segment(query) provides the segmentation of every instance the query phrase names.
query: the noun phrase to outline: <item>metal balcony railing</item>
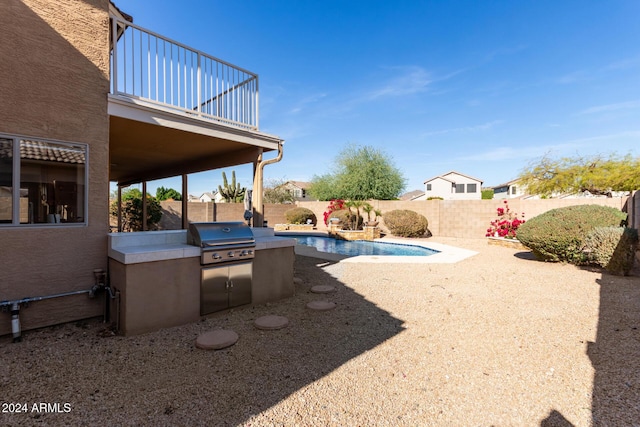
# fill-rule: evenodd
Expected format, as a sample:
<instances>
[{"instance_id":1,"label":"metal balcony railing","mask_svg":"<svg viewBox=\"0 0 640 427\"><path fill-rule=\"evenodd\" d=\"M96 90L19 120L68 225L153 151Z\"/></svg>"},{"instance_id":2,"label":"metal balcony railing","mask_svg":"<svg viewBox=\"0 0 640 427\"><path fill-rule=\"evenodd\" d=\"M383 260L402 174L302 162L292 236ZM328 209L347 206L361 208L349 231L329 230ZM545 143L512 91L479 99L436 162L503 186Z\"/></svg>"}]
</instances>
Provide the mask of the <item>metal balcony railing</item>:
<instances>
[{"instance_id":1,"label":"metal balcony railing","mask_svg":"<svg viewBox=\"0 0 640 427\"><path fill-rule=\"evenodd\" d=\"M258 130L258 75L169 39L111 15L111 25L111 93L144 100L165 108L172 109L194 115L201 118L251 130Z\"/></svg>"}]
</instances>

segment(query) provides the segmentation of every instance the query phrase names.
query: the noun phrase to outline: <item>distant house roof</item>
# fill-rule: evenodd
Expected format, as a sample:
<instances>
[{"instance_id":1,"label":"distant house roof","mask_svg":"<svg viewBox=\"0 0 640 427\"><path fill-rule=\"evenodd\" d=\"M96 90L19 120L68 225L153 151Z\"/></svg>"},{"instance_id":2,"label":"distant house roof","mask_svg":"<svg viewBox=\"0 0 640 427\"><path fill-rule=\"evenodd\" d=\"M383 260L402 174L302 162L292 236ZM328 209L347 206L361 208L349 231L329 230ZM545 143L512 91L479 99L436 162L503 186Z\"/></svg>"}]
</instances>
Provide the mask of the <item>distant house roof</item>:
<instances>
[{"instance_id":1,"label":"distant house roof","mask_svg":"<svg viewBox=\"0 0 640 427\"><path fill-rule=\"evenodd\" d=\"M452 174L456 174L470 179L482 183L483 181L477 178L472 177L468 175L455 171L449 171L449 172L439 175L425 181L424 182L425 184L438 178L446 180L450 182L455 182L450 179L445 177Z\"/></svg>"},{"instance_id":2,"label":"distant house roof","mask_svg":"<svg viewBox=\"0 0 640 427\"><path fill-rule=\"evenodd\" d=\"M309 182L295 181L287 181L285 184L285 185L290 184L302 189L308 189L311 185L311 183Z\"/></svg>"},{"instance_id":3,"label":"distant house roof","mask_svg":"<svg viewBox=\"0 0 640 427\"><path fill-rule=\"evenodd\" d=\"M52 161L64 163L81 164L85 164L85 155L84 150L61 144L30 140L21 140L20 147L20 158L25 159ZM13 154L12 144L2 141L0 144L0 158L11 158Z\"/></svg>"},{"instance_id":4,"label":"distant house roof","mask_svg":"<svg viewBox=\"0 0 640 427\"><path fill-rule=\"evenodd\" d=\"M412 200L425 194L424 191L418 190L415 190L405 193L400 196L400 200L402 200L407 201Z\"/></svg>"},{"instance_id":5,"label":"distant house roof","mask_svg":"<svg viewBox=\"0 0 640 427\"><path fill-rule=\"evenodd\" d=\"M519 179L515 179L495 186L489 187L490 188L494 189L503 187L507 187L516 183L520 180Z\"/></svg>"}]
</instances>

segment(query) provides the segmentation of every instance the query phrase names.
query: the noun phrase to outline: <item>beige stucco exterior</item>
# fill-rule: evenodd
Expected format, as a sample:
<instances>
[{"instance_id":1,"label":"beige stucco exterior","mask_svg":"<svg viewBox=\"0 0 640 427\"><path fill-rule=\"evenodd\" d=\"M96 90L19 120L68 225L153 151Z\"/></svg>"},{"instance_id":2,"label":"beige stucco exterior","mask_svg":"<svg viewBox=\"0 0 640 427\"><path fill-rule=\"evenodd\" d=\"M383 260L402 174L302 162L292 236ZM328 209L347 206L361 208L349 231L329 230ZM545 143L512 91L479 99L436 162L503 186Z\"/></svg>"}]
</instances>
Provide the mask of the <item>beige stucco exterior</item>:
<instances>
[{"instance_id":1,"label":"beige stucco exterior","mask_svg":"<svg viewBox=\"0 0 640 427\"><path fill-rule=\"evenodd\" d=\"M90 299L87 293L70 296L58 296L71 292L86 292L95 284L94 269L108 270L109 196L109 179L121 185L247 163L257 164L263 153L280 149L282 141L278 137L261 133L256 127L249 129L197 117L189 112L163 108L117 90L116 79L110 72L110 53L120 36L134 25L107 0L8 0L0 2L0 24L3 33L0 44L0 136L80 144L87 149L83 164L87 171L86 189L88 210L80 223L40 224L24 224L11 217L9 212L0 212L6 219L0 225L0 300L4 308L19 303L21 329L26 330L74 320L103 315L105 304L104 295ZM124 276L114 263L110 279L111 286L120 287L127 276L138 275L143 284L153 283L163 269L136 267ZM200 268L192 263L175 267L189 282ZM6 311L0 313L0 335L11 333L11 315ZM149 300L158 304L173 304L175 293ZM138 299L142 305L128 307L126 315L133 319L146 301ZM19 199L15 189L5 188L0 196L13 200ZM160 277L169 289L178 278L165 274ZM182 311L171 324L185 322L193 318ZM3 166L10 183L17 175ZM290 265L285 270L292 280L293 259L289 258ZM157 319L154 329L165 326L162 319ZM115 28L117 23L116 37L110 37L110 29ZM12 154L13 164L24 164ZM34 302L34 297L55 297Z\"/></svg>"},{"instance_id":2,"label":"beige stucco exterior","mask_svg":"<svg viewBox=\"0 0 640 427\"><path fill-rule=\"evenodd\" d=\"M91 288L94 282L93 269L107 269L108 177L108 125L107 106L109 50L108 0L7 0L0 2L0 25L3 34L0 48L0 132L42 138L87 144L89 148L88 189L88 222L86 226L25 226L0 228L0 266L0 300L7 300L48 295ZM34 303L21 311L21 321L24 329L28 329L102 314L103 299L90 300L85 294ZM10 333L9 315L0 312L0 334Z\"/></svg>"}]
</instances>

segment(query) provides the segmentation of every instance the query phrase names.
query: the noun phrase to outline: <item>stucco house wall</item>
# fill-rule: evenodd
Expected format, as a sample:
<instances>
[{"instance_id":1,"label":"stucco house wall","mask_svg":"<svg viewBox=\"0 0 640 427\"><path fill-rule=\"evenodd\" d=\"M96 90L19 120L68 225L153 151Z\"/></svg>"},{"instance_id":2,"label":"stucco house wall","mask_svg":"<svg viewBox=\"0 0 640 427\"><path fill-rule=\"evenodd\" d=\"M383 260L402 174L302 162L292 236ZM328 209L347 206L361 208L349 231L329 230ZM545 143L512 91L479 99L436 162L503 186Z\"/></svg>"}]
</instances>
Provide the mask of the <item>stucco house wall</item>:
<instances>
[{"instance_id":1,"label":"stucco house wall","mask_svg":"<svg viewBox=\"0 0 640 427\"><path fill-rule=\"evenodd\" d=\"M424 182L425 186L425 192L424 199L431 197L440 197L446 200L481 200L481 191L482 181L466 175L452 171L445 174L434 177ZM454 185L463 185L462 192L457 191ZM473 191L475 185L475 191Z\"/></svg>"},{"instance_id":2,"label":"stucco house wall","mask_svg":"<svg viewBox=\"0 0 640 427\"><path fill-rule=\"evenodd\" d=\"M94 282L93 269L107 269L108 197L108 156L109 136L107 106L109 50L108 0L5 0L0 3L0 25L3 34L0 46L0 133L88 144L88 213L86 226L40 225L1 226L0 275L0 299L7 300L48 295L91 288ZM103 298L92 300L85 294L32 303L20 313L23 330L102 314ZM1 313L0 318L0 335L11 332L9 314Z\"/></svg>"}]
</instances>

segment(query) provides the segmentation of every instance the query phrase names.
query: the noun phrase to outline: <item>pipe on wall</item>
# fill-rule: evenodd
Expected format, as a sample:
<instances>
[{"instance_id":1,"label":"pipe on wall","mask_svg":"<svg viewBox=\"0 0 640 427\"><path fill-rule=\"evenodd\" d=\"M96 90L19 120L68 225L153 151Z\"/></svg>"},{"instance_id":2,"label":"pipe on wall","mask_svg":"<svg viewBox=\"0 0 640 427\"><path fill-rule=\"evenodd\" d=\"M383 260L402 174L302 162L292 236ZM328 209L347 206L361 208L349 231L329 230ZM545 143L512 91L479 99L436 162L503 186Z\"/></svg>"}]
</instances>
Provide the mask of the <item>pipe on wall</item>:
<instances>
[{"instance_id":1,"label":"pipe on wall","mask_svg":"<svg viewBox=\"0 0 640 427\"><path fill-rule=\"evenodd\" d=\"M21 305L27 305L30 303L49 299L82 294L87 294L92 299L99 291L106 291L107 296L113 300L116 296L106 282L106 273L101 269L95 269L94 274L95 282L91 289L79 290L44 296L28 297L16 300L0 301L0 308L4 311L10 310L12 335L14 343L22 341L20 319L19 317ZM105 322L108 320L105 317Z\"/></svg>"}]
</instances>

